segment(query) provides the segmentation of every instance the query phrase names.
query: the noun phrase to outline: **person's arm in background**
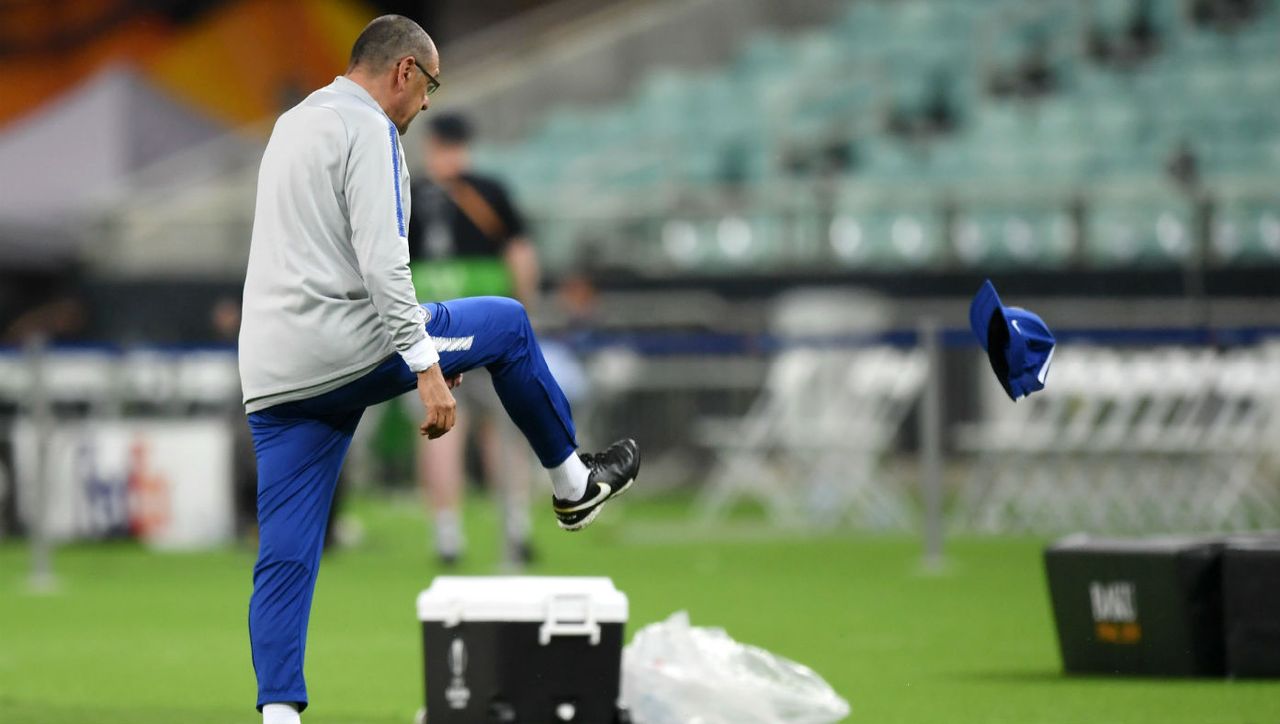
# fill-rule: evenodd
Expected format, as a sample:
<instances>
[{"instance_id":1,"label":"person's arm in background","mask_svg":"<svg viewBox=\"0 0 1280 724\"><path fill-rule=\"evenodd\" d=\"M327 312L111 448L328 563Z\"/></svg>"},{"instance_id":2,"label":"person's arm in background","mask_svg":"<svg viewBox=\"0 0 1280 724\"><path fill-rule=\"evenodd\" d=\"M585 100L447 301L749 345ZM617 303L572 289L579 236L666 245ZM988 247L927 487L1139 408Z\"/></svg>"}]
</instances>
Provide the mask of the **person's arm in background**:
<instances>
[{"instance_id":1,"label":"person's arm in background","mask_svg":"<svg viewBox=\"0 0 1280 724\"><path fill-rule=\"evenodd\" d=\"M361 273L374 305L397 350L417 377L418 392L426 410L426 419L420 427L421 434L435 439L453 427L456 404L440 369L439 355L425 329L425 312L417 300L410 273L406 210L402 199L399 136L389 121L380 132L371 126L349 129L351 142L344 187L352 233L352 241Z\"/></svg>"},{"instance_id":2,"label":"person's arm in background","mask_svg":"<svg viewBox=\"0 0 1280 724\"><path fill-rule=\"evenodd\" d=\"M504 260L512 281L514 297L530 309L537 299L541 280L541 274L535 247L526 236L521 235L510 240L504 251Z\"/></svg>"},{"instance_id":3,"label":"person's arm in background","mask_svg":"<svg viewBox=\"0 0 1280 724\"><path fill-rule=\"evenodd\" d=\"M523 217L516 208L505 188L499 184L494 206L508 232L508 239L503 251L503 258L509 273L515 298L529 309L536 303L540 289L541 271L535 246L527 235Z\"/></svg>"}]
</instances>

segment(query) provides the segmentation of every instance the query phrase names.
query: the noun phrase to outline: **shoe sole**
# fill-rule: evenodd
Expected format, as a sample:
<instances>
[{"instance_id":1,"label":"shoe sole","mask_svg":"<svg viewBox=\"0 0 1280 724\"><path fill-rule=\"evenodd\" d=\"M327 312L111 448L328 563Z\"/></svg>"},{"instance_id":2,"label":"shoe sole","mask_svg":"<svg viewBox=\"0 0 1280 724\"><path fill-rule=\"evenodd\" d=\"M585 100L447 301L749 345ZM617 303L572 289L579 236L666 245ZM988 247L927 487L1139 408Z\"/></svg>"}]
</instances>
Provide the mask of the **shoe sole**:
<instances>
[{"instance_id":1,"label":"shoe sole","mask_svg":"<svg viewBox=\"0 0 1280 724\"><path fill-rule=\"evenodd\" d=\"M568 525L557 518L557 523L562 530L572 532L576 532L585 528L592 523L606 504L616 498L621 496L631 487L635 480L634 476L605 500L596 506L580 521Z\"/></svg>"}]
</instances>

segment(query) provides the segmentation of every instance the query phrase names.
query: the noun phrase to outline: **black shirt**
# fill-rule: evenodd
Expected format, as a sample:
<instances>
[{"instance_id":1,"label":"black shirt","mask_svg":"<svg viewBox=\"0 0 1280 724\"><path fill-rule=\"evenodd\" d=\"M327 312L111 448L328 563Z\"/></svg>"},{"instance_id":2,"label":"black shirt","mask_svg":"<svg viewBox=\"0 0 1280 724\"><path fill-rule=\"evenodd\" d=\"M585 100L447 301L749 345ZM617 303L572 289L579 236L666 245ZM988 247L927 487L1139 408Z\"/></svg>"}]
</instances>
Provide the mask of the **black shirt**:
<instances>
[{"instance_id":1,"label":"black shirt","mask_svg":"<svg viewBox=\"0 0 1280 724\"><path fill-rule=\"evenodd\" d=\"M412 212L410 217L409 240L411 262L456 258L501 258L511 240L524 234L524 222L514 206L504 186L494 179L465 172L460 176L452 193L429 180L416 181L412 187ZM471 217L476 215L488 229L488 234ZM470 213L463 210L454 198L465 201Z\"/></svg>"}]
</instances>

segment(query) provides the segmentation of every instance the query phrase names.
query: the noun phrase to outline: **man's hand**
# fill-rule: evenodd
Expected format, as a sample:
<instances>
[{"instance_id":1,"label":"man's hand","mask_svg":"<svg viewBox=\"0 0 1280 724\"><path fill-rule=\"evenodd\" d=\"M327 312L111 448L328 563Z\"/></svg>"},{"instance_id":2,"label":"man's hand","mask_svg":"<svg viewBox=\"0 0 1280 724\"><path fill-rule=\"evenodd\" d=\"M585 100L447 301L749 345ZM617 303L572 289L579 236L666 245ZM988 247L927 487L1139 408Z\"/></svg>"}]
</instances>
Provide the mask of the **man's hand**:
<instances>
[{"instance_id":1,"label":"man's hand","mask_svg":"<svg viewBox=\"0 0 1280 724\"><path fill-rule=\"evenodd\" d=\"M456 403L449 389L461 382L461 374L446 381L442 374L438 363L421 372L417 373L417 391L426 411L426 418L419 428L420 434L432 439L438 438L448 432L455 425Z\"/></svg>"}]
</instances>

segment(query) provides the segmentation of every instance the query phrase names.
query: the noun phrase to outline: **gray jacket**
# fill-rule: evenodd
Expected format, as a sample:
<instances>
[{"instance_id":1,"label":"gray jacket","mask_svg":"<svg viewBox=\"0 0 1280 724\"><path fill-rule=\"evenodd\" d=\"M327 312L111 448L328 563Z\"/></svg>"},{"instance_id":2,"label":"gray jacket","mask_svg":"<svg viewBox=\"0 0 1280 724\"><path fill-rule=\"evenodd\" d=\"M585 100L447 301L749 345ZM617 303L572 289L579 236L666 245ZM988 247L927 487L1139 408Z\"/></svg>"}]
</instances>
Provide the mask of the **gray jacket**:
<instances>
[{"instance_id":1,"label":"gray jacket","mask_svg":"<svg viewBox=\"0 0 1280 724\"><path fill-rule=\"evenodd\" d=\"M396 127L372 98L359 84L341 76L278 118L261 162L239 340L239 365L247 412L328 392L362 376L392 354L399 352L412 370L421 371L438 361L438 354L425 331L426 313L417 301L408 266L409 177Z\"/></svg>"}]
</instances>

